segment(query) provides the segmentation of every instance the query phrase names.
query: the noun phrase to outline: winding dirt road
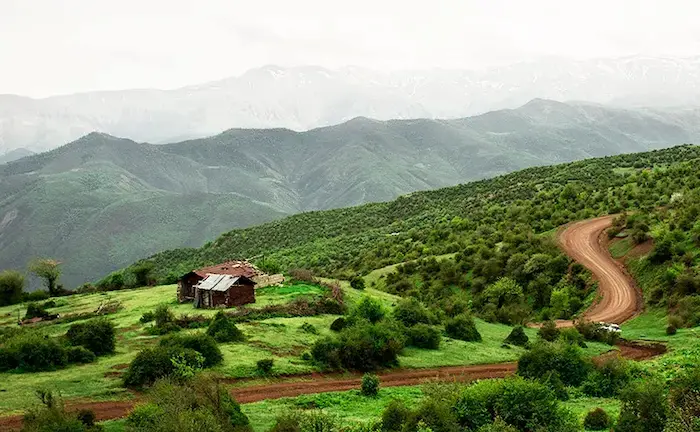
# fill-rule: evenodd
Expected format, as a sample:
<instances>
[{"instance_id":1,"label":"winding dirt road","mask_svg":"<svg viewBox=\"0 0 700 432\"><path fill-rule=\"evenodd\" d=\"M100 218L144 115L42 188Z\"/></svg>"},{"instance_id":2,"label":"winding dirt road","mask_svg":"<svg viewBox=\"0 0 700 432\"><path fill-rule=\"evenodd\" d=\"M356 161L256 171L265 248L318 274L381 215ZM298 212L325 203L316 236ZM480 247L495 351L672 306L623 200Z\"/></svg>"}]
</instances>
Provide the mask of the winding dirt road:
<instances>
[{"instance_id":1,"label":"winding dirt road","mask_svg":"<svg viewBox=\"0 0 700 432\"><path fill-rule=\"evenodd\" d=\"M634 316L641 308L641 295L633 280L620 264L613 259L600 240L604 232L611 224L613 215L574 223L562 229L558 236L559 244L569 256L589 269L598 281L600 298L584 315L587 320L620 323ZM292 377L273 383L232 388L231 393L241 403L250 403L264 400L335 391L342 391L359 388L361 381L361 374L312 374ZM431 379L455 381L469 381L477 379L500 378L512 375L516 370L516 363L447 367L427 369L394 369L379 374L382 386L388 387L420 384ZM70 409L93 409L99 421L124 417L138 401L69 403ZM627 342L618 346L623 357L638 360L647 359L665 352L665 347L658 345L644 345ZM0 417L0 430L18 430L21 426L21 416ZM558 326L564 327L573 325L571 321L558 321ZM613 353L600 356L593 360L601 361Z\"/></svg>"},{"instance_id":2,"label":"winding dirt road","mask_svg":"<svg viewBox=\"0 0 700 432\"><path fill-rule=\"evenodd\" d=\"M619 324L633 317L642 310L642 296L633 279L622 266L612 258L608 250L604 245L603 238L606 229L611 226L614 216L607 216L578 222L569 225L558 234L558 241L560 246L570 257L584 266L591 271L598 282L598 292L600 299L589 308L584 314L584 318L593 322L606 322ZM562 321L557 324L563 326L569 326L573 324L569 321Z\"/></svg>"}]
</instances>

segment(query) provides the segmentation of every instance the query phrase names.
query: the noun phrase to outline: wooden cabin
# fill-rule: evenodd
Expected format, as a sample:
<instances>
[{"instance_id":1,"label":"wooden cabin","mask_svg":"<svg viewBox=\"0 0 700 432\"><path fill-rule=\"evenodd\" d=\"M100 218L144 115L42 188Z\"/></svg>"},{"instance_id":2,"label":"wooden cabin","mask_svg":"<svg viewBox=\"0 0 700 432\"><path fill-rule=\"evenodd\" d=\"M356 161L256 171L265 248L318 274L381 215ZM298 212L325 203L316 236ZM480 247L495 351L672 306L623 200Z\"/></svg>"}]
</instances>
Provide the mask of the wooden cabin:
<instances>
[{"instance_id":1,"label":"wooden cabin","mask_svg":"<svg viewBox=\"0 0 700 432\"><path fill-rule=\"evenodd\" d=\"M252 280L256 277L262 274L255 266L247 261L230 261L224 263L191 271L181 277L178 281L178 287L177 294L179 302L183 302L194 301L196 293L195 286L210 274L237 276L241 276Z\"/></svg>"},{"instance_id":2,"label":"wooden cabin","mask_svg":"<svg viewBox=\"0 0 700 432\"><path fill-rule=\"evenodd\" d=\"M255 302L255 282L244 276L236 276L216 274L207 274L206 277L194 286L195 293L194 306L198 308L231 307Z\"/></svg>"}]
</instances>

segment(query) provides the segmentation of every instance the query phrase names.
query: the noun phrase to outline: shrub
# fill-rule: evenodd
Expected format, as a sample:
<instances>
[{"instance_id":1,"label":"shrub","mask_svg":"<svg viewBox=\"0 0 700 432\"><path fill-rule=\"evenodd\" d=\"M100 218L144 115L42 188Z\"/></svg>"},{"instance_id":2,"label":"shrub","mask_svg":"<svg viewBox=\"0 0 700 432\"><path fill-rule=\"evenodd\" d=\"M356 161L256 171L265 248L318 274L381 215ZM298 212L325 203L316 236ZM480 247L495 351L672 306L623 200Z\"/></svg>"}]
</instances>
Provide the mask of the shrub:
<instances>
[{"instance_id":1,"label":"shrub","mask_svg":"<svg viewBox=\"0 0 700 432\"><path fill-rule=\"evenodd\" d=\"M457 420L453 411L449 405L436 400L432 398L426 398L410 416L405 426L404 431L408 431L417 432L421 431L444 432L459 432L459 427Z\"/></svg>"},{"instance_id":2,"label":"shrub","mask_svg":"<svg viewBox=\"0 0 700 432\"><path fill-rule=\"evenodd\" d=\"M156 335L163 335L171 333L175 333L180 331L183 329L174 322L169 322L159 326L151 326L146 329L149 334Z\"/></svg>"},{"instance_id":3,"label":"shrub","mask_svg":"<svg viewBox=\"0 0 700 432\"><path fill-rule=\"evenodd\" d=\"M440 345L442 337L441 332L437 329L426 324L419 324L409 327L406 331L407 341L407 345L425 349L438 349Z\"/></svg>"},{"instance_id":4,"label":"shrub","mask_svg":"<svg viewBox=\"0 0 700 432\"><path fill-rule=\"evenodd\" d=\"M583 336L585 340L602 342L612 346L616 344L619 338L619 334L613 331L609 331L605 329L599 324L586 321L576 321L575 326L576 330Z\"/></svg>"},{"instance_id":5,"label":"shrub","mask_svg":"<svg viewBox=\"0 0 700 432\"><path fill-rule=\"evenodd\" d=\"M325 337L320 339L313 344L311 351L311 355L314 361L318 363L334 369L341 367L341 362L339 353L340 351L340 342L329 337Z\"/></svg>"},{"instance_id":6,"label":"shrub","mask_svg":"<svg viewBox=\"0 0 700 432\"><path fill-rule=\"evenodd\" d=\"M350 315L353 321L362 320L366 320L371 323L375 323L385 318L386 312L380 301L368 296L364 296L353 308Z\"/></svg>"},{"instance_id":7,"label":"shrub","mask_svg":"<svg viewBox=\"0 0 700 432\"><path fill-rule=\"evenodd\" d=\"M401 432L410 415L410 410L401 402L393 399L387 406L382 413L381 428L383 432Z\"/></svg>"},{"instance_id":8,"label":"shrub","mask_svg":"<svg viewBox=\"0 0 700 432\"><path fill-rule=\"evenodd\" d=\"M7 270L0 272L0 306L4 306L19 303L22 299L22 294L25 282L24 276L20 273L16 271Z\"/></svg>"},{"instance_id":9,"label":"shrub","mask_svg":"<svg viewBox=\"0 0 700 432\"><path fill-rule=\"evenodd\" d=\"M555 322L550 320L543 323L538 331L538 335L540 338L549 342L553 342L558 339L560 334L560 330L556 326Z\"/></svg>"},{"instance_id":10,"label":"shrub","mask_svg":"<svg viewBox=\"0 0 700 432\"><path fill-rule=\"evenodd\" d=\"M84 423L78 415L66 411L61 400L53 395L50 391L45 391L41 390L36 393L42 404L39 408L32 409L24 415L22 431L25 432L85 432L102 430L94 426L94 421L89 424ZM81 416L86 420L91 420L85 415Z\"/></svg>"},{"instance_id":11,"label":"shrub","mask_svg":"<svg viewBox=\"0 0 700 432\"><path fill-rule=\"evenodd\" d=\"M315 326L306 322L305 322L300 326L301 330L307 333L311 334L318 335L318 331Z\"/></svg>"},{"instance_id":12,"label":"shrub","mask_svg":"<svg viewBox=\"0 0 700 432\"><path fill-rule=\"evenodd\" d=\"M168 347L160 346L158 347L145 349L138 353L125 372L123 379L125 387L138 387L154 383L157 379L169 376L174 372L175 368L172 359L177 357L183 359L186 364L194 368L201 368L202 355L191 349L187 349L179 347Z\"/></svg>"},{"instance_id":13,"label":"shrub","mask_svg":"<svg viewBox=\"0 0 700 432\"><path fill-rule=\"evenodd\" d=\"M221 311L217 312L217 313L207 329L207 335L213 337L216 341L221 343L230 342L239 342L244 340L245 338L242 332L237 327L234 320L226 315Z\"/></svg>"},{"instance_id":14,"label":"shrub","mask_svg":"<svg viewBox=\"0 0 700 432\"><path fill-rule=\"evenodd\" d=\"M270 432L302 432L301 426L302 420L303 415L299 412L295 411L288 411L284 412L276 417L274 426L270 430Z\"/></svg>"},{"instance_id":15,"label":"shrub","mask_svg":"<svg viewBox=\"0 0 700 432\"><path fill-rule=\"evenodd\" d=\"M378 395L380 383L379 379L375 374L365 373L362 378L361 388L361 392L362 396L375 397Z\"/></svg>"},{"instance_id":16,"label":"shrub","mask_svg":"<svg viewBox=\"0 0 700 432\"><path fill-rule=\"evenodd\" d=\"M271 373L273 368L274 363L274 359L264 359L257 361L256 365L259 372L265 375L267 375Z\"/></svg>"},{"instance_id":17,"label":"shrub","mask_svg":"<svg viewBox=\"0 0 700 432\"><path fill-rule=\"evenodd\" d=\"M33 331L18 334L5 342L0 350L0 370L18 369L29 372L54 370L54 369L65 366L68 362L68 357L65 346L58 342L56 338L52 338Z\"/></svg>"},{"instance_id":18,"label":"shrub","mask_svg":"<svg viewBox=\"0 0 700 432\"><path fill-rule=\"evenodd\" d=\"M684 327L688 328L700 325L700 296L693 295L681 298L678 302L676 311L674 315L674 319L677 327Z\"/></svg>"},{"instance_id":19,"label":"shrub","mask_svg":"<svg viewBox=\"0 0 700 432\"><path fill-rule=\"evenodd\" d=\"M345 318L343 317L339 317L333 321L330 327L331 331L338 332L342 330L347 326L347 322Z\"/></svg>"},{"instance_id":20,"label":"shrub","mask_svg":"<svg viewBox=\"0 0 700 432\"><path fill-rule=\"evenodd\" d=\"M509 425L501 419L497 418L493 423L485 425L478 429L477 432L520 432L514 427Z\"/></svg>"},{"instance_id":21,"label":"shrub","mask_svg":"<svg viewBox=\"0 0 700 432\"><path fill-rule=\"evenodd\" d=\"M562 381L567 385L576 386L580 385L586 378L591 368L591 364L583 355L579 347L568 345L560 345L543 342L536 345L532 349L521 356L518 362L517 374L523 377L533 379L540 379L545 376L548 372L553 371L557 372Z\"/></svg>"},{"instance_id":22,"label":"shrub","mask_svg":"<svg viewBox=\"0 0 700 432\"><path fill-rule=\"evenodd\" d=\"M153 313L154 317L155 325L157 327L162 327L169 323L173 322L175 318L174 315L168 306L164 304L157 307Z\"/></svg>"},{"instance_id":23,"label":"shrub","mask_svg":"<svg viewBox=\"0 0 700 432\"><path fill-rule=\"evenodd\" d=\"M449 319L445 325L445 330L448 336L454 339L460 339L458 340L480 342L482 338L475 325L473 318L467 314L462 314L450 319Z\"/></svg>"},{"instance_id":24,"label":"shrub","mask_svg":"<svg viewBox=\"0 0 700 432\"><path fill-rule=\"evenodd\" d=\"M632 384L622 391L620 395L622 406L615 430L617 432L663 432L666 421L668 412L668 401L665 394L663 384L653 381L646 381Z\"/></svg>"},{"instance_id":25,"label":"shrub","mask_svg":"<svg viewBox=\"0 0 700 432\"><path fill-rule=\"evenodd\" d=\"M569 399L568 391L565 385L561 379L558 372L554 371L550 371L543 376L539 381L546 386L554 393L555 397L559 400L565 401Z\"/></svg>"},{"instance_id":26,"label":"shrub","mask_svg":"<svg viewBox=\"0 0 700 432\"><path fill-rule=\"evenodd\" d=\"M204 334L181 335L171 335L162 339L159 345L165 347L179 347L193 350L201 354L204 358L203 368L211 367L220 364L223 360L223 356L216 342L211 336Z\"/></svg>"},{"instance_id":27,"label":"shrub","mask_svg":"<svg viewBox=\"0 0 700 432\"><path fill-rule=\"evenodd\" d=\"M596 368L588 377L584 383L582 389L585 394L596 397L612 397L618 395L620 391L628 385L632 378L632 374L629 362L619 357L615 357L607 360Z\"/></svg>"},{"instance_id":28,"label":"shrub","mask_svg":"<svg viewBox=\"0 0 700 432\"><path fill-rule=\"evenodd\" d=\"M366 289L365 288L365 282L363 278L359 276L355 276L350 280L350 284L353 289L362 290Z\"/></svg>"},{"instance_id":29,"label":"shrub","mask_svg":"<svg viewBox=\"0 0 700 432\"><path fill-rule=\"evenodd\" d=\"M543 427L547 430L553 429L554 425L561 421L557 401L554 395L546 386L537 382L515 378L513 379L506 379L503 383L501 392L497 397L494 404L495 410L507 424L514 426L519 430L537 430Z\"/></svg>"},{"instance_id":30,"label":"shrub","mask_svg":"<svg viewBox=\"0 0 700 432\"><path fill-rule=\"evenodd\" d=\"M34 302L30 302L27 306L27 310L24 319L41 318L45 318L49 316L48 312L43 306L39 304Z\"/></svg>"},{"instance_id":31,"label":"shrub","mask_svg":"<svg viewBox=\"0 0 700 432\"><path fill-rule=\"evenodd\" d=\"M151 322L155 320L155 313L152 311L146 311L141 317L139 321L144 324Z\"/></svg>"},{"instance_id":32,"label":"shrub","mask_svg":"<svg viewBox=\"0 0 700 432\"><path fill-rule=\"evenodd\" d=\"M82 346L93 352L97 356L115 352L116 342L116 334L114 326L111 322L104 318L100 318L81 323L73 324L67 331L66 336L70 344L74 346Z\"/></svg>"},{"instance_id":33,"label":"shrub","mask_svg":"<svg viewBox=\"0 0 700 432\"><path fill-rule=\"evenodd\" d=\"M561 343L579 346L583 348L587 347L584 337L574 328L566 328L560 330L559 339Z\"/></svg>"},{"instance_id":34,"label":"shrub","mask_svg":"<svg viewBox=\"0 0 700 432\"><path fill-rule=\"evenodd\" d=\"M462 391L454 405L454 410L458 423L462 428L472 431L489 424L493 420L492 415L495 408L495 403L502 391L503 381L481 381L467 387Z\"/></svg>"},{"instance_id":35,"label":"shrub","mask_svg":"<svg viewBox=\"0 0 700 432\"><path fill-rule=\"evenodd\" d=\"M183 382L175 382L171 380L160 380L151 390L148 396L149 402L134 409L129 415L126 421L127 430L143 432L181 431L200 431L204 432L215 431L246 432L250 431L249 420L241 410L239 405L231 396L216 380L206 376L202 376L197 379Z\"/></svg>"},{"instance_id":36,"label":"shrub","mask_svg":"<svg viewBox=\"0 0 700 432\"><path fill-rule=\"evenodd\" d=\"M523 326L515 326L504 342L505 343L518 346L525 346L529 343L529 339L524 330Z\"/></svg>"},{"instance_id":37,"label":"shrub","mask_svg":"<svg viewBox=\"0 0 700 432\"><path fill-rule=\"evenodd\" d=\"M606 411L601 408L596 408L588 412L584 420L584 427L589 430L605 430L610 428L612 422L609 416Z\"/></svg>"},{"instance_id":38,"label":"shrub","mask_svg":"<svg viewBox=\"0 0 700 432\"><path fill-rule=\"evenodd\" d=\"M96 359L96 355L91 351L87 349L82 346L74 346L67 349L67 362L72 363L82 364L94 362Z\"/></svg>"},{"instance_id":39,"label":"shrub","mask_svg":"<svg viewBox=\"0 0 700 432\"><path fill-rule=\"evenodd\" d=\"M398 321L409 327L421 323L426 324L430 324L435 321L435 318L421 302L413 297L410 297L405 299L400 300L393 311L394 318Z\"/></svg>"},{"instance_id":40,"label":"shrub","mask_svg":"<svg viewBox=\"0 0 700 432\"><path fill-rule=\"evenodd\" d=\"M373 324L362 322L345 329L339 334L339 358L343 367L364 371L369 371L384 367L396 365L398 354L403 350L405 342L404 336L392 323L379 323Z\"/></svg>"}]
</instances>

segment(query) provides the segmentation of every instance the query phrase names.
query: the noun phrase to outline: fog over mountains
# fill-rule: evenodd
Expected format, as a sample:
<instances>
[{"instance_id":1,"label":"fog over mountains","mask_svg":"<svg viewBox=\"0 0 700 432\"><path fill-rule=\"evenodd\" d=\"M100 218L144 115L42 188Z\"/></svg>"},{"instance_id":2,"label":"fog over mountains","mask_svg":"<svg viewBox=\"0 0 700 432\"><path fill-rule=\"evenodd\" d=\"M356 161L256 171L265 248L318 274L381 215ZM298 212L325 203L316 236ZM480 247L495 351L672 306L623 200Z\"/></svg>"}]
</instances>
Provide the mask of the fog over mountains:
<instances>
[{"instance_id":1,"label":"fog over mountains","mask_svg":"<svg viewBox=\"0 0 700 432\"><path fill-rule=\"evenodd\" d=\"M341 124L300 132L284 129L231 129L212 137L167 144L146 144L95 132L54 150L0 165L0 268L23 268L30 259L39 256L55 257L64 263L64 281L69 288L97 278L161 250L189 246L199 246L229 229L254 225L303 211L334 208L390 199L410 192L447 186L534 166L621 153L632 152L700 141L700 109L616 109L588 103L565 103L536 99L517 109L500 110L473 117L449 120L422 119L381 121L360 117Z\"/></svg>"},{"instance_id":2,"label":"fog over mountains","mask_svg":"<svg viewBox=\"0 0 700 432\"><path fill-rule=\"evenodd\" d=\"M169 142L212 135L229 128L264 128L283 127L299 131L337 124L361 116L382 120L420 118L459 118L498 109L518 107L537 97L562 101L588 101L623 107L671 107L696 105L700 99L700 57L677 59L630 57L624 58L575 61L555 58L483 70L430 70L381 72L355 67L332 70L312 66L287 68L268 66L251 70L241 76L174 90L132 90L90 93L35 99L12 95L0 95L0 155L19 148L40 151L54 148L94 131L154 143Z\"/></svg>"}]
</instances>

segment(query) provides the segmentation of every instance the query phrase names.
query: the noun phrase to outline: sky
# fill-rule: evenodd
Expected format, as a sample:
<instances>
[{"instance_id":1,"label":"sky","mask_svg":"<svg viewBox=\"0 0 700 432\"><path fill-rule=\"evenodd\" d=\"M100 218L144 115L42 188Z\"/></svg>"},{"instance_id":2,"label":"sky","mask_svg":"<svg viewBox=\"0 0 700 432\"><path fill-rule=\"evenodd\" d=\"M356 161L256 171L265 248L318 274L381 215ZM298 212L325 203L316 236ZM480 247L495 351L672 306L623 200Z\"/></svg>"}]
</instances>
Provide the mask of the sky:
<instances>
[{"instance_id":1,"label":"sky","mask_svg":"<svg viewBox=\"0 0 700 432\"><path fill-rule=\"evenodd\" d=\"M581 59L635 55L686 57L700 54L700 28L697 24L700 4L697 0L495 0L357 0L340 2L331 0L0 0L0 92L37 97L86 91L134 88L174 88L241 74L249 69L271 64L283 66L316 65L332 68L354 65L383 70L441 68L483 68L553 56Z\"/></svg>"}]
</instances>

